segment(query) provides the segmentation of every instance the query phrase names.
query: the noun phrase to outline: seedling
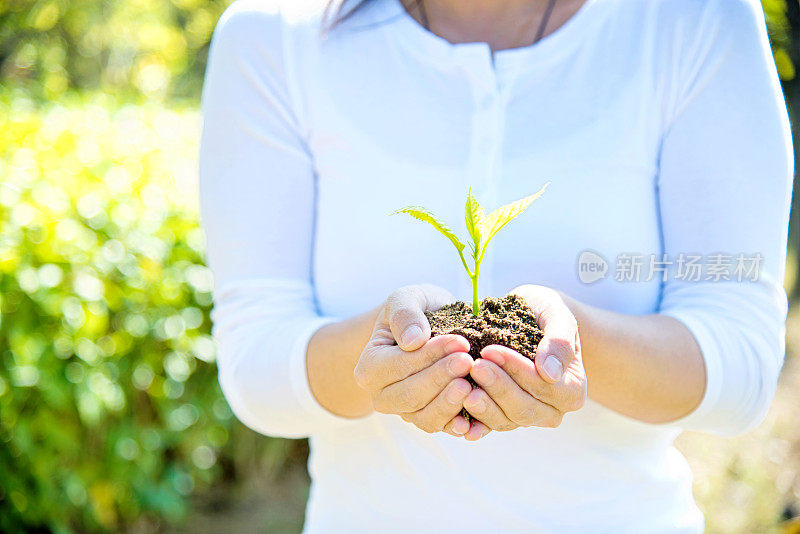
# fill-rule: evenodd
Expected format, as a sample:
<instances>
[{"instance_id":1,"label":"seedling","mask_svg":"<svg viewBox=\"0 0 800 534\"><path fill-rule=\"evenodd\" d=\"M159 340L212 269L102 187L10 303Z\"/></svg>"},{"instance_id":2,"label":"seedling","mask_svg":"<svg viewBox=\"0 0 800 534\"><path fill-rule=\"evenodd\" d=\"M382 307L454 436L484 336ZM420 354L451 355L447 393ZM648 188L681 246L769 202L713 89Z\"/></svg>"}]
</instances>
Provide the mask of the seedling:
<instances>
[{"instance_id":1,"label":"seedling","mask_svg":"<svg viewBox=\"0 0 800 534\"><path fill-rule=\"evenodd\" d=\"M463 265L472 283L472 312L475 317L479 317L480 309L480 304L478 296L478 286L480 266L489 243L496 234L507 224L526 210L530 204L541 196L550 183L549 181L540 191L535 194L505 205L493 211L487 216L483 208L474 197L469 189L465 209L465 218L467 230L472 240L470 244L473 263L473 269L469 267L464 255L465 244L459 239L457 235L438 219L429 211L421 207L411 206L396 211L391 214L405 213L417 219L428 223L450 240L457 250Z\"/></svg>"}]
</instances>

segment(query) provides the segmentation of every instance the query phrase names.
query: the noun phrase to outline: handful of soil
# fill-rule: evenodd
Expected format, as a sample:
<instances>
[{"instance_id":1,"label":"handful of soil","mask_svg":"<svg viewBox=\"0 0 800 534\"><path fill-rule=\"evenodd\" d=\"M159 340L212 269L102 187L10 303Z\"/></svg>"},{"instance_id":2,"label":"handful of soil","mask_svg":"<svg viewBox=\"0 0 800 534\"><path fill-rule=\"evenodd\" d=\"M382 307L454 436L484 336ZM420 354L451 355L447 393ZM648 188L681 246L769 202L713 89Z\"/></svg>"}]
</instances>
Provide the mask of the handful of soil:
<instances>
[{"instance_id":1,"label":"handful of soil","mask_svg":"<svg viewBox=\"0 0 800 534\"><path fill-rule=\"evenodd\" d=\"M436 312L424 312L431 326L431 336L450 334L461 335L469 341L470 348L469 354L475 359L480 358L480 351L486 346L496 344L505 346L532 360L543 335L536 322L534 314L527 305L522 297L515 295L510 295L500 298L488 297L481 302L479 317L472 316L472 307L461 301L446 305ZM463 408L461 413L469 422L472 416ZM467 379L473 386L478 387L468 374Z\"/></svg>"}]
</instances>

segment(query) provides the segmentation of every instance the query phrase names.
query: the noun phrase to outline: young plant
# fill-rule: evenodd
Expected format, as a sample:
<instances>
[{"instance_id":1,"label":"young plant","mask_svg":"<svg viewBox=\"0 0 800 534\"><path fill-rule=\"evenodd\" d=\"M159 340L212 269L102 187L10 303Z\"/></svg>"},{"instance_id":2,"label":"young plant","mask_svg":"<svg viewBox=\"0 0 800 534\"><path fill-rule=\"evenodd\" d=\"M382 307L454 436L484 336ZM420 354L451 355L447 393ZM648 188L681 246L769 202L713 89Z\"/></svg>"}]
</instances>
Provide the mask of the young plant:
<instances>
[{"instance_id":1,"label":"young plant","mask_svg":"<svg viewBox=\"0 0 800 534\"><path fill-rule=\"evenodd\" d=\"M550 183L549 181L539 192L501 207L487 215L482 207L471 193L471 188L468 192L465 210L465 218L467 230L472 241L470 245L473 266L471 270L464 256L465 246L455 233L439 220L429 211L421 207L411 206L396 211L391 214L403 213L430 224L454 244L457 250L463 265L472 283L472 312L476 318L480 312L480 304L478 296L478 285L480 266L489 243L494 236L508 223L526 210L530 204L541 196Z\"/></svg>"}]
</instances>

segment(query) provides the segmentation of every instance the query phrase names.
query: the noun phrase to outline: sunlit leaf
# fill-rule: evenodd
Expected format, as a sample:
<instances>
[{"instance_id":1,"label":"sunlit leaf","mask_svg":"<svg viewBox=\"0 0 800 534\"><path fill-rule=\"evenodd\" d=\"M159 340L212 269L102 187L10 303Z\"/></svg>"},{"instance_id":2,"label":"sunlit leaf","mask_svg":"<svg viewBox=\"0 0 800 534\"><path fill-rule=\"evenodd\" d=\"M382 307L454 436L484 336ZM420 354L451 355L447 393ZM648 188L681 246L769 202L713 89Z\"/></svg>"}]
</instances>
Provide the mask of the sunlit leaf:
<instances>
[{"instance_id":1,"label":"sunlit leaf","mask_svg":"<svg viewBox=\"0 0 800 534\"><path fill-rule=\"evenodd\" d=\"M474 243L473 251L474 255L480 255L483 230L485 225L484 220L486 216L483 208L472 194L470 189L468 192L465 208L465 219L468 232Z\"/></svg>"},{"instance_id":2,"label":"sunlit leaf","mask_svg":"<svg viewBox=\"0 0 800 534\"><path fill-rule=\"evenodd\" d=\"M434 215L424 208L418 207L410 206L393 212L392 215L400 213L407 214L417 219L428 223L453 243L460 253L466 247L459 239L452 230L451 230L443 223L437 219Z\"/></svg>"},{"instance_id":3,"label":"sunlit leaf","mask_svg":"<svg viewBox=\"0 0 800 534\"><path fill-rule=\"evenodd\" d=\"M506 225L522 213L536 200L544 193L550 182L547 182L540 191L534 194L503 206L490 213L486 219L486 234L487 232L486 244Z\"/></svg>"}]
</instances>

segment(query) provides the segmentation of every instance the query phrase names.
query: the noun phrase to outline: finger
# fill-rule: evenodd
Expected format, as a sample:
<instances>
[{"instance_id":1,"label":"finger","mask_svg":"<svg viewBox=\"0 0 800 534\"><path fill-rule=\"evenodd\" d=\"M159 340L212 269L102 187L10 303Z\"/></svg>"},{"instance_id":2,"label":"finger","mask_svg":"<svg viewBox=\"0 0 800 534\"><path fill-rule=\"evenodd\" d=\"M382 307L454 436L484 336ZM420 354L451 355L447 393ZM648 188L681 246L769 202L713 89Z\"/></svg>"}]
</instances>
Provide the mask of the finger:
<instances>
[{"instance_id":1,"label":"finger","mask_svg":"<svg viewBox=\"0 0 800 534\"><path fill-rule=\"evenodd\" d=\"M521 388L507 373L494 363L485 359L479 359L474 364L470 374L477 384L484 389L510 420L520 426L552 426L555 421L560 422L560 412L550 405L540 401Z\"/></svg>"},{"instance_id":2,"label":"finger","mask_svg":"<svg viewBox=\"0 0 800 534\"><path fill-rule=\"evenodd\" d=\"M463 404L469 414L493 430L498 431L509 431L519 427L519 425L510 420L503 411L492 399L486 392L480 389L476 388L468 395Z\"/></svg>"},{"instance_id":3,"label":"finger","mask_svg":"<svg viewBox=\"0 0 800 534\"><path fill-rule=\"evenodd\" d=\"M576 320L570 311L564 306L555 306L542 312L538 319L539 324L545 333L537 348L535 355L535 365L542 378L549 383L555 383L560 381L565 371L576 357L578 330Z\"/></svg>"},{"instance_id":4,"label":"finger","mask_svg":"<svg viewBox=\"0 0 800 534\"><path fill-rule=\"evenodd\" d=\"M373 400L373 405L376 411L383 413L404 413L415 412L422 409L430 403L455 379L463 378L468 374L473 364L473 359L468 353L458 352L445 357L432 365L404 379L389 385L380 391Z\"/></svg>"},{"instance_id":5,"label":"finger","mask_svg":"<svg viewBox=\"0 0 800 534\"><path fill-rule=\"evenodd\" d=\"M561 294L552 289L539 286L522 285L514 289L509 293L522 296L526 303L535 314L537 323L544 333L544 337L538 346L534 360L537 370L544 380L550 383L558 382L572 362L577 351L577 339L578 331L576 319L565 303Z\"/></svg>"},{"instance_id":6,"label":"finger","mask_svg":"<svg viewBox=\"0 0 800 534\"><path fill-rule=\"evenodd\" d=\"M444 427L443 431L457 437L463 437L470 428L470 424L461 414L457 415L449 422Z\"/></svg>"},{"instance_id":7,"label":"finger","mask_svg":"<svg viewBox=\"0 0 800 534\"><path fill-rule=\"evenodd\" d=\"M370 391L377 391L402 380L428 367L450 354L469 351L469 342L461 336L448 334L431 338L422 348L412 352L406 352L398 347L377 343L370 341L361 356L354 370L354 377L357 384L363 389Z\"/></svg>"},{"instance_id":8,"label":"finger","mask_svg":"<svg viewBox=\"0 0 800 534\"><path fill-rule=\"evenodd\" d=\"M498 366L520 387L530 395L543 402L551 404L553 385L545 381L539 374L533 361L514 350L502 345L488 345L481 350L481 358Z\"/></svg>"},{"instance_id":9,"label":"finger","mask_svg":"<svg viewBox=\"0 0 800 534\"><path fill-rule=\"evenodd\" d=\"M481 350L481 357L495 364L508 374L519 386L534 398L553 407L562 412L574 411L582 407L586 399L582 383L564 380L557 384L550 384L542 379L532 361L510 348L500 345L490 345Z\"/></svg>"},{"instance_id":10,"label":"finger","mask_svg":"<svg viewBox=\"0 0 800 534\"><path fill-rule=\"evenodd\" d=\"M470 430L463 436L469 441L476 441L484 437L490 433L491 429L487 426L481 422L477 420L472 420Z\"/></svg>"},{"instance_id":11,"label":"finger","mask_svg":"<svg viewBox=\"0 0 800 534\"><path fill-rule=\"evenodd\" d=\"M464 399L470 394L472 387L466 380L460 378L454 380L435 398L426 406L420 410L406 415L404 419L408 420L424 431L429 433L440 432L458 415L462 408Z\"/></svg>"},{"instance_id":12,"label":"finger","mask_svg":"<svg viewBox=\"0 0 800 534\"><path fill-rule=\"evenodd\" d=\"M399 346L406 351L412 351L420 348L431 336L430 325L423 312L437 310L446 304L454 302L455 298L447 291L431 284L423 284L403 287L397 290L388 297L385 308L385 319L394 338Z\"/></svg>"}]
</instances>

